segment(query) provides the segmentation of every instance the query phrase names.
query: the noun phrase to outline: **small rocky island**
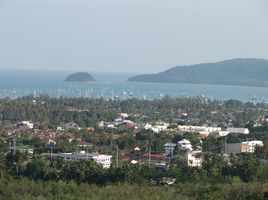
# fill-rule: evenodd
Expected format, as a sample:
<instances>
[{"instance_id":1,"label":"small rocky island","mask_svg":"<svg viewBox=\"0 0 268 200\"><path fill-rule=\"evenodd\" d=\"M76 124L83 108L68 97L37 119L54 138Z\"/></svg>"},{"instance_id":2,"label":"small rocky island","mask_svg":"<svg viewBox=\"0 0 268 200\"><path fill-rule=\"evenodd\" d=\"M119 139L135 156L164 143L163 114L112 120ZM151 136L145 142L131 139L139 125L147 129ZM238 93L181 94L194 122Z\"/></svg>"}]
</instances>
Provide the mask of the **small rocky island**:
<instances>
[{"instance_id":1,"label":"small rocky island","mask_svg":"<svg viewBox=\"0 0 268 200\"><path fill-rule=\"evenodd\" d=\"M76 72L78 73L74 73L68 76L65 80L65 81L70 82L91 82L96 81L92 76L92 75L86 72Z\"/></svg>"}]
</instances>

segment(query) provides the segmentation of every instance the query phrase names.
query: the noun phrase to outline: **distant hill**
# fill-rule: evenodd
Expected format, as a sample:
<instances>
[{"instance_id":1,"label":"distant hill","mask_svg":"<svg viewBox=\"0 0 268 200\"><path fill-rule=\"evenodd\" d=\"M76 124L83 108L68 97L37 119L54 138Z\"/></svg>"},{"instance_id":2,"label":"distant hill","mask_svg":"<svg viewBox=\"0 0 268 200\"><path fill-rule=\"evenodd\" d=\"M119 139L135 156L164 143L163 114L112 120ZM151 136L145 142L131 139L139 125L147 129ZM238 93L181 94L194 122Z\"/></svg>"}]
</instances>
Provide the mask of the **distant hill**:
<instances>
[{"instance_id":1,"label":"distant hill","mask_svg":"<svg viewBox=\"0 0 268 200\"><path fill-rule=\"evenodd\" d=\"M140 75L129 78L128 81L147 82L175 83L205 84L235 85L244 86L268 86L268 60L262 59L233 59L224 61L213 63L198 64L189 66L178 66L157 74Z\"/></svg>"},{"instance_id":2,"label":"distant hill","mask_svg":"<svg viewBox=\"0 0 268 200\"><path fill-rule=\"evenodd\" d=\"M65 80L65 81L74 82L84 82L95 81L95 80L89 73L85 72L77 72L79 73L74 73L68 76Z\"/></svg>"}]
</instances>

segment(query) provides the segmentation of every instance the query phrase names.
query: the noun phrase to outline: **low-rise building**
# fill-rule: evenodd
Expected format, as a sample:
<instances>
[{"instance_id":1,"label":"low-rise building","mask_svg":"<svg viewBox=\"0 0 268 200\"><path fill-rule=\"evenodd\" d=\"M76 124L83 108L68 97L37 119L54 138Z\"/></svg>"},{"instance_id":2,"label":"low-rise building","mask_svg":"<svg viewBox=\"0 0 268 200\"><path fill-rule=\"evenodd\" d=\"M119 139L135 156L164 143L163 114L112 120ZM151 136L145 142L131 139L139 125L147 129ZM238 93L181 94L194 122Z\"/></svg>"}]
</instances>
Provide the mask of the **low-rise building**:
<instances>
[{"instance_id":1,"label":"low-rise building","mask_svg":"<svg viewBox=\"0 0 268 200\"><path fill-rule=\"evenodd\" d=\"M172 143L167 143L164 145L165 153L167 156L171 155L169 156L173 157L173 155L175 148L177 145L178 144Z\"/></svg>"},{"instance_id":2,"label":"low-rise building","mask_svg":"<svg viewBox=\"0 0 268 200\"><path fill-rule=\"evenodd\" d=\"M178 125L178 130L182 132L188 132L197 133L202 135L206 135L206 136L212 133L218 132L221 131L221 127L216 127L200 126L194 126Z\"/></svg>"},{"instance_id":3,"label":"low-rise building","mask_svg":"<svg viewBox=\"0 0 268 200\"><path fill-rule=\"evenodd\" d=\"M106 155L94 153L86 153L83 151L79 152L81 153L60 153L56 154L52 153L45 153L41 154L42 156L53 157L58 157L62 158L66 161L71 161L88 160L92 160L103 166L103 168L110 168L111 164L111 160L112 156L110 155Z\"/></svg>"},{"instance_id":4,"label":"low-rise building","mask_svg":"<svg viewBox=\"0 0 268 200\"><path fill-rule=\"evenodd\" d=\"M254 141L250 141L242 142L241 148L241 152L247 152L251 153L255 152L256 146L263 146L263 142L262 141L258 141L256 140Z\"/></svg>"},{"instance_id":5,"label":"low-rise building","mask_svg":"<svg viewBox=\"0 0 268 200\"><path fill-rule=\"evenodd\" d=\"M179 151L192 151L192 145L190 141L186 139L184 139L180 141L179 140L178 145Z\"/></svg>"},{"instance_id":6,"label":"low-rise building","mask_svg":"<svg viewBox=\"0 0 268 200\"><path fill-rule=\"evenodd\" d=\"M233 154L247 153L251 153L255 152L256 146L263 146L263 143L264 142L255 140L256 141L249 141L238 143L231 143L227 144L224 150L225 152L222 151L222 153Z\"/></svg>"},{"instance_id":7,"label":"low-rise building","mask_svg":"<svg viewBox=\"0 0 268 200\"><path fill-rule=\"evenodd\" d=\"M230 133L247 134L249 134L249 129L245 128L239 128L229 127L231 128L227 128L226 132L227 131Z\"/></svg>"}]
</instances>

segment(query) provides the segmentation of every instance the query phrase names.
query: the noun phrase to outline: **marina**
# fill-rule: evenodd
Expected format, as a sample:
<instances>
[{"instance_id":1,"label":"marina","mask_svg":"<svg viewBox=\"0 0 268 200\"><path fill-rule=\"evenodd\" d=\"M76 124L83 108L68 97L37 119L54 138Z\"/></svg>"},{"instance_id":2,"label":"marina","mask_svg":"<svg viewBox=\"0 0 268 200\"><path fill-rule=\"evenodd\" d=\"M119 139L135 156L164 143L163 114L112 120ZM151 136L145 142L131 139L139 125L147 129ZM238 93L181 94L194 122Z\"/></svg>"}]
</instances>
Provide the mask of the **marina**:
<instances>
[{"instance_id":1,"label":"marina","mask_svg":"<svg viewBox=\"0 0 268 200\"><path fill-rule=\"evenodd\" d=\"M92 73L97 80L96 82L65 82L64 79L68 74L68 72L53 72L25 71L21 72L13 71L0 72L0 98L4 98L8 97L13 99L24 96L32 95L37 97L43 94L53 97L70 97L77 98L81 97L86 98L101 98L115 100L122 100L134 98L148 100L165 98L166 96L173 97L198 97L221 100L234 99L245 102L249 101L254 102L268 102L268 88L266 87L229 86L223 85L188 84L155 83L135 82L130 82L126 81L130 74L104 73Z\"/></svg>"}]
</instances>

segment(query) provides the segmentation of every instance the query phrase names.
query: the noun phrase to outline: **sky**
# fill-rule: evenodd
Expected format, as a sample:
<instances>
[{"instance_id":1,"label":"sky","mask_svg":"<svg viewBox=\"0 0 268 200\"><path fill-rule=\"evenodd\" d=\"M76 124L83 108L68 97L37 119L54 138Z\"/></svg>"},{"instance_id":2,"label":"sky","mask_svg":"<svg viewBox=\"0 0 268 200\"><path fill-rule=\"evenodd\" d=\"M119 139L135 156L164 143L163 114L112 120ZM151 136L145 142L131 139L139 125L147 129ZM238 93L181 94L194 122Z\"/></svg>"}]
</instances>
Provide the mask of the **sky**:
<instances>
[{"instance_id":1,"label":"sky","mask_svg":"<svg viewBox=\"0 0 268 200\"><path fill-rule=\"evenodd\" d=\"M153 73L159 72L175 66L188 65L198 63L211 62L235 58L263 58L268 59L268 0L262 0L0 0L0 69L19 69L52 70L115 72Z\"/></svg>"}]
</instances>

